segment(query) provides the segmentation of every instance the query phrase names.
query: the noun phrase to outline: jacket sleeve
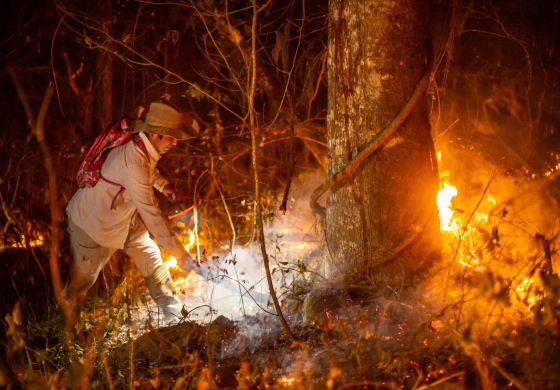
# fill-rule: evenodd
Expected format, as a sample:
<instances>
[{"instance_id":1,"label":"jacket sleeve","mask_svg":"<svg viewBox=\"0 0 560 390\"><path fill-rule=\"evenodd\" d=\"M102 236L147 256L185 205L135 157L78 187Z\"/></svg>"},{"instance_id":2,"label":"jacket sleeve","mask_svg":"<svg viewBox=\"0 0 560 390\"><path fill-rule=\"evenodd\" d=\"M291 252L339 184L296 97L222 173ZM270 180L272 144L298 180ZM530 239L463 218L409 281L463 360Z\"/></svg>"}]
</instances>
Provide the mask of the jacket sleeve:
<instances>
[{"instance_id":1,"label":"jacket sleeve","mask_svg":"<svg viewBox=\"0 0 560 390\"><path fill-rule=\"evenodd\" d=\"M128 174L122 184L125 188L132 202L136 208L144 222L149 232L153 235L160 246L178 259L183 258L187 253L185 249L176 236L171 232L163 215L157 204L152 185L153 181L151 179L148 167L140 164L130 164Z\"/></svg>"},{"instance_id":2,"label":"jacket sleeve","mask_svg":"<svg viewBox=\"0 0 560 390\"><path fill-rule=\"evenodd\" d=\"M153 176L153 187L157 189L159 192L163 192L164 187L168 184L169 184L169 181L162 176L161 175L158 169L155 169Z\"/></svg>"}]
</instances>

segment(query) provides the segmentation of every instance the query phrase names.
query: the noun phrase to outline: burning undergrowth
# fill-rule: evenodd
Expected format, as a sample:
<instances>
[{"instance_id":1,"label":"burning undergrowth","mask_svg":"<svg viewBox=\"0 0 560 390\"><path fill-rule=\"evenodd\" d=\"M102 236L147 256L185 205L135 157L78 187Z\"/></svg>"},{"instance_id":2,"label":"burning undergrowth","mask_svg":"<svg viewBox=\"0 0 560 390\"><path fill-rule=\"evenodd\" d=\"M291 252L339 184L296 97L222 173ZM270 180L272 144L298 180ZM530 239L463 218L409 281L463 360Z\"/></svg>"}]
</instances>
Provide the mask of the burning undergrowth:
<instances>
[{"instance_id":1,"label":"burning undergrowth","mask_svg":"<svg viewBox=\"0 0 560 390\"><path fill-rule=\"evenodd\" d=\"M173 324L159 322L149 298L136 287L135 277L129 278L125 303L111 314L98 348L100 356L92 378L94 387L190 388L406 388L425 389L444 384L461 388L515 387L520 388L554 388L558 381L558 315L560 288L555 240L558 233L557 208L551 177L534 178L503 169L483 158L448 146L439 154L440 190L438 198L443 246L442 261L434 265L424 282L404 293L394 290L355 289L324 284L320 267L325 254L316 233L314 217L298 202L309 189L303 188L293 193L288 212L273 219L267 230L267 244L272 263L274 281L288 324L300 340L294 343L285 337L271 302L258 248L225 243L212 253L204 232L187 216L174 222L182 232L184 244L194 257L205 255L201 273L185 273L173 258L165 257L186 308ZM9 337L22 340L22 320L15 311L8 317ZM91 315L83 320L84 335L91 334L100 318ZM101 298L88 313L105 313L109 304ZM63 353L63 347L49 349L46 356ZM318 299L311 303L307 298L311 290ZM72 365L68 360L57 364ZM85 355L79 352L78 363ZM317 184L309 179L310 188Z\"/></svg>"},{"instance_id":2,"label":"burning undergrowth","mask_svg":"<svg viewBox=\"0 0 560 390\"><path fill-rule=\"evenodd\" d=\"M214 279L205 283L212 286L206 314L195 319L210 324L208 329L225 320L222 314L235 320L227 337L218 337L211 345L217 346L210 355L202 354L201 366L210 363L213 376L204 376L201 370L190 374L189 379L211 386L227 385L286 388L427 388L445 383L461 388L524 387L526 383L545 389L557 382L557 322L559 293L554 238L558 227L554 218L545 218L556 213L556 204L549 190L550 180L515 175L490 163L482 157L469 157L470 167L461 166L457 161L466 161L462 151L450 149L438 155L441 172L440 192L438 197L443 247L442 261L434 266L425 282L404 294L390 290L354 291L345 287L324 286L318 272L322 253L320 247L300 245L313 241L287 230L269 230L268 242L274 242L275 280L289 324L303 342L294 344L285 338L269 302L258 252L250 248L238 249L214 258ZM318 298L312 304L304 298L311 289ZM185 356L207 350L202 348L187 351ZM289 227L302 226L302 221L285 223ZM549 344L542 346L539 338L549 339ZM220 284L225 280L234 281L229 287ZM184 298L192 304L194 296Z\"/></svg>"}]
</instances>

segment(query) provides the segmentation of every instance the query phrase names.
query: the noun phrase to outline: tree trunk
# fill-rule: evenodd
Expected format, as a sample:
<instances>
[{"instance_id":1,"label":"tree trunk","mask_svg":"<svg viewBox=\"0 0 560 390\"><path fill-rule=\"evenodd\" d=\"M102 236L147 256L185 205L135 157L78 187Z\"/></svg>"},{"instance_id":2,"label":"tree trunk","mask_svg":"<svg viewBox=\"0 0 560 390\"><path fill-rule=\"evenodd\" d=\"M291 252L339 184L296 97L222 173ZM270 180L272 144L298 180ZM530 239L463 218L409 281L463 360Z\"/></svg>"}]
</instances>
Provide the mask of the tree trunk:
<instances>
[{"instance_id":1,"label":"tree trunk","mask_svg":"<svg viewBox=\"0 0 560 390\"><path fill-rule=\"evenodd\" d=\"M114 120L113 115L113 77L112 54L100 49L96 54L95 62L94 85L93 116L94 114L94 131L99 132L109 125ZM112 0L98 0L95 4L95 10L101 24L103 31L111 35L112 18Z\"/></svg>"},{"instance_id":2,"label":"tree trunk","mask_svg":"<svg viewBox=\"0 0 560 390\"><path fill-rule=\"evenodd\" d=\"M330 255L325 271L328 277L343 276L347 281L379 286L400 286L437 256L438 220L436 202L438 175L427 104L424 97L389 141L358 169L351 180L340 188L332 191L327 200L326 223L326 238ZM327 124L329 156L329 176L338 173L361 151L378 137L408 101L428 66L429 46L427 16L428 2L415 0L331 0L329 4L328 113ZM406 241L412 242L395 256L395 251Z\"/></svg>"}]
</instances>

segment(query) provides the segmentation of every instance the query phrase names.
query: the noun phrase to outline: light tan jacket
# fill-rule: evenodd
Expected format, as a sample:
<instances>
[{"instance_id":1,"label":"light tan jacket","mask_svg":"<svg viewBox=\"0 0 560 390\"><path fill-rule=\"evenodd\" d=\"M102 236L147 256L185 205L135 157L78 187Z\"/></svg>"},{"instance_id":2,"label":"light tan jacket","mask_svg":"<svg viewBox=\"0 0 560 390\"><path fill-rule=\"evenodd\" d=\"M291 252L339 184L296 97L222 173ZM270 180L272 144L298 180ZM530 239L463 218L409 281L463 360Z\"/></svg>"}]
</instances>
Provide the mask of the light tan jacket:
<instances>
[{"instance_id":1,"label":"light tan jacket","mask_svg":"<svg viewBox=\"0 0 560 390\"><path fill-rule=\"evenodd\" d=\"M160 155L144 134L140 132L140 136L146 147L148 156L131 141L117 147L110 151L101 169L101 175L109 181L120 184L125 190L118 194L121 187L101 179L94 187L81 188L74 194L67 207L67 212L72 221L83 230L95 241L103 247L119 249L123 248L127 238L130 224L133 217L138 213L144 222L148 230L161 247L178 259L186 255L186 251L175 235L169 230L166 219L158 207L153 188L162 191L168 181L160 176L156 168Z\"/></svg>"}]
</instances>

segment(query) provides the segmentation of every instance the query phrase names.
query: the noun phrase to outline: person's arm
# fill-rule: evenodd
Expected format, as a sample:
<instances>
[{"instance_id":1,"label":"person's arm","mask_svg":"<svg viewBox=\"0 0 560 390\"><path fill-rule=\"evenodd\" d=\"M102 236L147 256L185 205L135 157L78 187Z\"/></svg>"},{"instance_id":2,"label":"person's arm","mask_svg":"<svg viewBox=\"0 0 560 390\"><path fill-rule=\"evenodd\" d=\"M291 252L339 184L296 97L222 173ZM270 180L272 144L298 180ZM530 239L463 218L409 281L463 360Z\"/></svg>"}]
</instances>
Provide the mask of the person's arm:
<instances>
[{"instance_id":1,"label":"person's arm","mask_svg":"<svg viewBox=\"0 0 560 390\"><path fill-rule=\"evenodd\" d=\"M179 260L188 256L187 252L176 236L171 232L161 211L157 206L157 203L150 178L149 169L145 166L138 164L128 165L128 173L123 183L121 183L125 188L132 202L137 209L148 230L155 238L160 246Z\"/></svg>"},{"instance_id":2,"label":"person's arm","mask_svg":"<svg viewBox=\"0 0 560 390\"><path fill-rule=\"evenodd\" d=\"M159 170L158 172L157 167L154 172L153 179L153 187L155 188L166 197L171 198L174 202L178 197L176 187L172 184L166 179L160 175Z\"/></svg>"},{"instance_id":3,"label":"person's arm","mask_svg":"<svg viewBox=\"0 0 560 390\"><path fill-rule=\"evenodd\" d=\"M161 175L157 167L154 171L153 176L153 187L157 189L160 193L164 193L164 190L166 186L170 185L169 181L162 176Z\"/></svg>"}]
</instances>

